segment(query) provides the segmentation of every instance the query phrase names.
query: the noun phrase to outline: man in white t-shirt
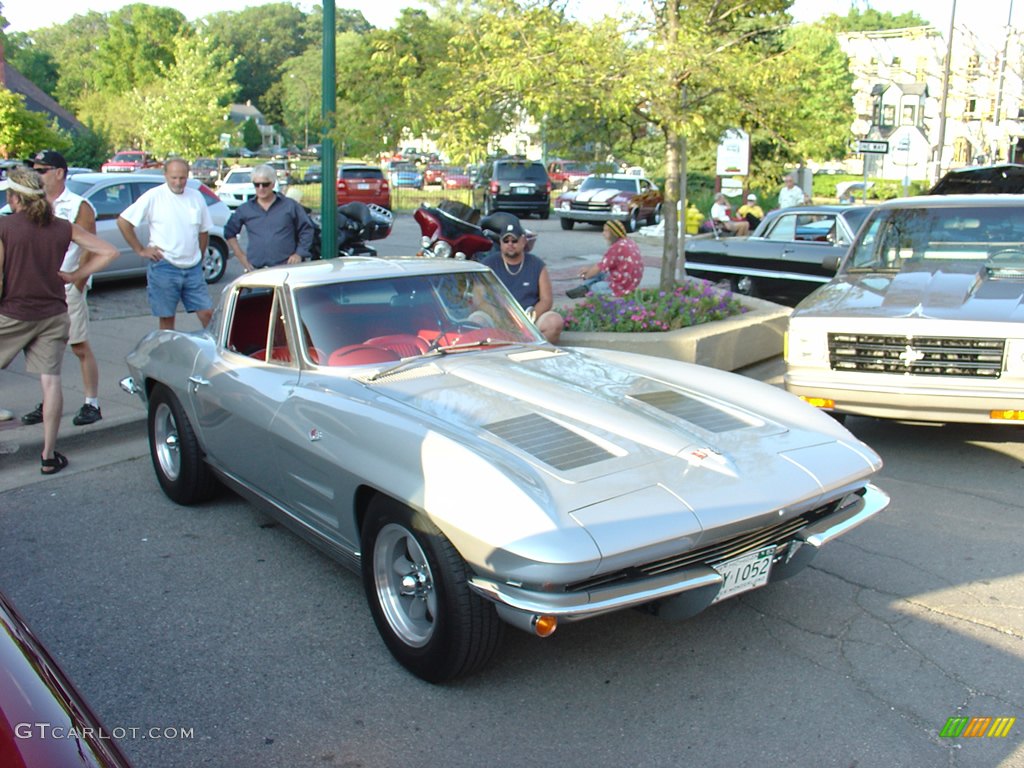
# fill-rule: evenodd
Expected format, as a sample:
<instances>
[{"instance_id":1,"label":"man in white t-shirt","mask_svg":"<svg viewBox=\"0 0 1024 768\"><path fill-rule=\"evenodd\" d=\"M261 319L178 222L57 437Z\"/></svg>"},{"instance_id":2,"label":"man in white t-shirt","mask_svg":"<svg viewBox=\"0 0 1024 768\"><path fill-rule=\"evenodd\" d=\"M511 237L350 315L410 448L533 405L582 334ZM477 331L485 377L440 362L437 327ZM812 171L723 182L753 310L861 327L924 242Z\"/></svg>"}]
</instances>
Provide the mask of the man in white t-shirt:
<instances>
[{"instance_id":1,"label":"man in white t-shirt","mask_svg":"<svg viewBox=\"0 0 1024 768\"><path fill-rule=\"evenodd\" d=\"M73 419L73 423L80 426L95 423L103 418L98 400L98 365L88 340L89 309L86 298L88 283L81 291L72 283L66 283L65 288L70 323L68 343L80 362L85 401ZM53 150L41 150L31 161L32 168L41 176L46 199L50 202L57 217L77 224L92 234L96 234L95 211L89 202L66 188L67 163L62 154ZM68 248L61 267L63 272L73 272L78 269L85 252L79 245L72 241ZM43 422L42 403L36 409L21 417L24 424L35 424Z\"/></svg>"},{"instance_id":2,"label":"man in white t-shirt","mask_svg":"<svg viewBox=\"0 0 1024 768\"><path fill-rule=\"evenodd\" d=\"M202 269L202 254L206 252L212 220L201 192L187 187L189 165L183 159L173 158L164 165L165 184L147 191L121 214L117 223L128 244L143 258L151 262L147 271L147 294L153 316L157 316L160 330L174 329L178 303L182 302L187 312L194 312L204 327L208 325L212 316L212 306ZM144 221L149 225L149 243L143 247L134 229Z\"/></svg>"},{"instance_id":3,"label":"man in white t-shirt","mask_svg":"<svg viewBox=\"0 0 1024 768\"><path fill-rule=\"evenodd\" d=\"M787 175L784 180L784 185L780 190L778 196L778 202L779 208L787 208L802 205L804 201L804 193L802 189L795 184L795 178L791 175Z\"/></svg>"}]
</instances>

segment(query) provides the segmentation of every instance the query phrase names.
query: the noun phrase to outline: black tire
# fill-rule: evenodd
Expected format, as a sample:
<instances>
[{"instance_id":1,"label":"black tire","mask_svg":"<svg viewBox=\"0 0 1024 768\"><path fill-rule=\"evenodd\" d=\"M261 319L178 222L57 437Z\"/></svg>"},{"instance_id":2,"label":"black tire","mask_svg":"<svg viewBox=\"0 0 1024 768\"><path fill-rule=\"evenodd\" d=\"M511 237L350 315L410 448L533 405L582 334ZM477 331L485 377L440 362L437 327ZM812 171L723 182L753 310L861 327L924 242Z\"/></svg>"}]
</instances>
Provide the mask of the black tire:
<instances>
[{"instance_id":1,"label":"black tire","mask_svg":"<svg viewBox=\"0 0 1024 768\"><path fill-rule=\"evenodd\" d=\"M659 203L652 214L647 220L648 225L655 226L661 223L662 217L662 204Z\"/></svg>"},{"instance_id":2,"label":"black tire","mask_svg":"<svg viewBox=\"0 0 1024 768\"><path fill-rule=\"evenodd\" d=\"M560 220L561 228L564 230L572 230L576 221L563 217Z\"/></svg>"},{"instance_id":3,"label":"black tire","mask_svg":"<svg viewBox=\"0 0 1024 768\"><path fill-rule=\"evenodd\" d=\"M628 232L633 233L637 232L640 227L639 222L639 211L637 207L630 210L626 226Z\"/></svg>"},{"instance_id":4,"label":"black tire","mask_svg":"<svg viewBox=\"0 0 1024 768\"><path fill-rule=\"evenodd\" d=\"M152 462L159 483L165 494L178 504L189 505L211 498L218 482L206 463L194 431L176 396L163 385L158 385L150 396L148 415L148 437Z\"/></svg>"},{"instance_id":5,"label":"black tire","mask_svg":"<svg viewBox=\"0 0 1024 768\"><path fill-rule=\"evenodd\" d=\"M541 220L549 220L551 212L549 208L544 208L537 212Z\"/></svg>"},{"instance_id":6,"label":"black tire","mask_svg":"<svg viewBox=\"0 0 1024 768\"><path fill-rule=\"evenodd\" d=\"M492 659L502 638L504 625L491 604L471 591L467 583L467 567L455 548L429 520L391 499L379 497L371 503L362 531L362 571L364 588L375 623L387 647L397 661L416 676L431 683L441 683L478 671Z\"/></svg>"},{"instance_id":7,"label":"black tire","mask_svg":"<svg viewBox=\"0 0 1024 768\"><path fill-rule=\"evenodd\" d=\"M217 238L211 237L202 260L202 267L205 281L208 285L219 282L225 274L228 257L228 248L225 242Z\"/></svg>"}]
</instances>

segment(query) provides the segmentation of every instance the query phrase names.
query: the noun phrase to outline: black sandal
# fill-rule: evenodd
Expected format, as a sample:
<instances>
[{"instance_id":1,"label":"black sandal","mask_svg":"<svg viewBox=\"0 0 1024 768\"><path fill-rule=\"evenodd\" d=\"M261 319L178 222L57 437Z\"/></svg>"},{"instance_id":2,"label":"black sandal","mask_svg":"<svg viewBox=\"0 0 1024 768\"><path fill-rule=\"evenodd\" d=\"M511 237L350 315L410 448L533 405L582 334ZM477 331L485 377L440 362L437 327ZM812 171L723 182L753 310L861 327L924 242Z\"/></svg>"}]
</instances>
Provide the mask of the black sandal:
<instances>
[{"instance_id":1,"label":"black sandal","mask_svg":"<svg viewBox=\"0 0 1024 768\"><path fill-rule=\"evenodd\" d=\"M47 459L41 458L41 474L46 475L52 475L57 473L69 465L68 459L62 454L54 450L54 455L52 459Z\"/></svg>"}]
</instances>

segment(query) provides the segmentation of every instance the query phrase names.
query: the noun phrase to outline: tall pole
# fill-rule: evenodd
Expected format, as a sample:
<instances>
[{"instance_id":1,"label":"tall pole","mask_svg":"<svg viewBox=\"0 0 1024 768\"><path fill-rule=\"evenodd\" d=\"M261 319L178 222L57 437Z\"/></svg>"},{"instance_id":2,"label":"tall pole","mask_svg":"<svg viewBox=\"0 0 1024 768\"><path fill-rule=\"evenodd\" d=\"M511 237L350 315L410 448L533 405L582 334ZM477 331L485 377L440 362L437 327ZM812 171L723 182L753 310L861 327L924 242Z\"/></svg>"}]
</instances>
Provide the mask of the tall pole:
<instances>
[{"instance_id":1,"label":"tall pole","mask_svg":"<svg viewBox=\"0 0 1024 768\"><path fill-rule=\"evenodd\" d=\"M1013 11L1013 0L1010 0L1006 32L1004 38L1004 44L1000 61L998 89L994 119L994 124L997 129L1000 122L1005 81L1005 75L1010 33L1012 25ZM994 151L991 159L994 163Z\"/></svg>"},{"instance_id":2,"label":"tall pole","mask_svg":"<svg viewBox=\"0 0 1024 768\"><path fill-rule=\"evenodd\" d=\"M938 143L933 181L937 181L941 175L943 153L945 140L946 116L953 43L956 0L952 0L952 5L944 71L942 94L941 98Z\"/></svg>"},{"instance_id":3,"label":"tall pole","mask_svg":"<svg viewBox=\"0 0 1024 768\"><path fill-rule=\"evenodd\" d=\"M337 219L336 186L337 169L335 150L332 133L336 108L335 22L335 0L324 0L323 7L322 61L321 146L322 181L321 186L321 259L333 258L337 256L337 236L336 223Z\"/></svg>"}]
</instances>

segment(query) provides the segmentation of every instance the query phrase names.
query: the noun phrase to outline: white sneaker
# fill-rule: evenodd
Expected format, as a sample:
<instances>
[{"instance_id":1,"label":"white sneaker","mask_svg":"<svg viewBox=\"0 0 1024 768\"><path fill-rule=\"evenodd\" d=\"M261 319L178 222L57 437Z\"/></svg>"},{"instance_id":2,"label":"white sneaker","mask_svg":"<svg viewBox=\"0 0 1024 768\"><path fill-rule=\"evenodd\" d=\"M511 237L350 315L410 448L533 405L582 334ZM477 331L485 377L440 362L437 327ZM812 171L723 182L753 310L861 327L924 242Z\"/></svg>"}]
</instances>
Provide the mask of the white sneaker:
<instances>
[{"instance_id":1,"label":"white sneaker","mask_svg":"<svg viewBox=\"0 0 1024 768\"><path fill-rule=\"evenodd\" d=\"M14 416L13 412L9 410L0 408L0 422L12 420Z\"/></svg>"}]
</instances>

